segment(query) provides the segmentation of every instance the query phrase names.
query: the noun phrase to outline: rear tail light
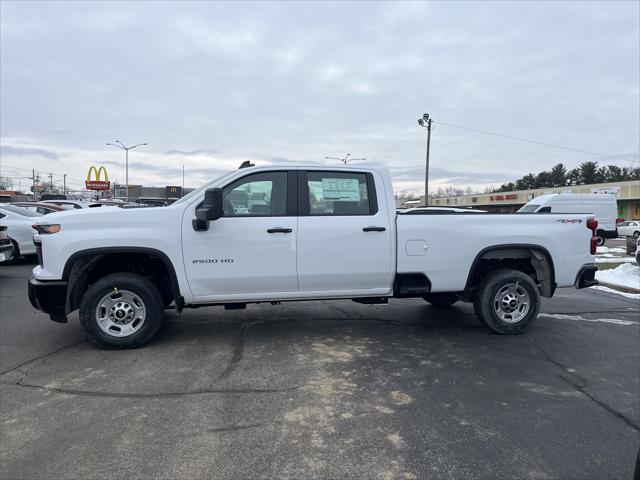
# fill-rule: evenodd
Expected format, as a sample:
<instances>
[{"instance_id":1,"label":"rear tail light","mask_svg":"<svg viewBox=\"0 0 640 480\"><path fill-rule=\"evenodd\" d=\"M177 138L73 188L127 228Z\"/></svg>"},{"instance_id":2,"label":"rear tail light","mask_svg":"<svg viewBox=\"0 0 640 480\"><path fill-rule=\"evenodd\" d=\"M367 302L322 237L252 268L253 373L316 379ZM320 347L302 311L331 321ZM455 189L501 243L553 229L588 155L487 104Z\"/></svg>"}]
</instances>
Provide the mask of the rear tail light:
<instances>
[{"instance_id":1,"label":"rear tail light","mask_svg":"<svg viewBox=\"0 0 640 480\"><path fill-rule=\"evenodd\" d=\"M594 219L588 219L586 223L587 228L588 228L592 231L592 235L590 241L590 253L591 255L595 255L597 250L597 245L596 232L598 224L598 221Z\"/></svg>"}]
</instances>

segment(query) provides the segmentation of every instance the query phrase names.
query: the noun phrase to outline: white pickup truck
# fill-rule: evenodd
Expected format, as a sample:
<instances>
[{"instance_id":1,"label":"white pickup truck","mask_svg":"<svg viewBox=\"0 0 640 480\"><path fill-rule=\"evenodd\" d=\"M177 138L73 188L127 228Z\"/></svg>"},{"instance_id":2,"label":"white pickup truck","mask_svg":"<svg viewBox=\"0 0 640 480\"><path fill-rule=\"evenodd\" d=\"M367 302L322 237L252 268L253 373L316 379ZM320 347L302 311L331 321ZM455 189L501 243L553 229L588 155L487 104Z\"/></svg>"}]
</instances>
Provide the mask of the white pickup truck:
<instances>
[{"instance_id":1,"label":"white pickup truck","mask_svg":"<svg viewBox=\"0 0 640 480\"><path fill-rule=\"evenodd\" d=\"M210 182L167 207L135 209L85 209L50 215L36 221L37 234L34 238L40 260L29 283L29 297L34 307L48 313L53 321L65 323L69 313L79 308L79 320L93 342L109 348L137 347L150 340L162 325L164 310L217 305L230 309L245 307L247 303L350 298L359 303L387 303L389 298L421 297L437 307L447 307L460 300L473 303L477 316L489 329L502 334L522 333L538 316L541 296L552 297L557 286L583 288L596 284L594 258L596 221L587 214L483 214L417 210L397 214L389 171L379 168L334 168L317 166L274 166L241 168Z\"/></svg>"}]
</instances>

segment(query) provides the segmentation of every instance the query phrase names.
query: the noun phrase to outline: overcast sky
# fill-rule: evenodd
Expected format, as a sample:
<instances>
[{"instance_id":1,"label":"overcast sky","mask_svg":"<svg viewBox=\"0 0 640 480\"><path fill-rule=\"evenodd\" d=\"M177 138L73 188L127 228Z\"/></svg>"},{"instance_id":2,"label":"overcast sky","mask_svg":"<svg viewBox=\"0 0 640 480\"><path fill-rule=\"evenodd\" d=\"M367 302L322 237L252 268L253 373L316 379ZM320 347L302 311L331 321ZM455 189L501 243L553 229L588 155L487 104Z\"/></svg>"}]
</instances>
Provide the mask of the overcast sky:
<instances>
[{"instance_id":1,"label":"overcast sky","mask_svg":"<svg viewBox=\"0 0 640 480\"><path fill-rule=\"evenodd\" d=\"M124 181L124 153L103 144L117 139L129 144L146 142L150 145L130 153L130 184L160 185L181 184L181 166L186 165L186 186L196 186L247 159L257 162L326 162L323 157L350 154L392 169L395 190L423 191L425 132L415 122L425 111L438 121L620 157L619 161L503 139L435 123L431 155L433 185L474 186L495 185L562 162L571 168L588 159L627 166L638 165L640 121L640 3L636 1L608 2L532 2L336 3L106 2L13 2L1 1L0 113L1 173L16 178L29 176L31 167L42 173L67 174L68 184L80 188L90 165L105 165L112 180Z\"/></svg>"}]
</instances>

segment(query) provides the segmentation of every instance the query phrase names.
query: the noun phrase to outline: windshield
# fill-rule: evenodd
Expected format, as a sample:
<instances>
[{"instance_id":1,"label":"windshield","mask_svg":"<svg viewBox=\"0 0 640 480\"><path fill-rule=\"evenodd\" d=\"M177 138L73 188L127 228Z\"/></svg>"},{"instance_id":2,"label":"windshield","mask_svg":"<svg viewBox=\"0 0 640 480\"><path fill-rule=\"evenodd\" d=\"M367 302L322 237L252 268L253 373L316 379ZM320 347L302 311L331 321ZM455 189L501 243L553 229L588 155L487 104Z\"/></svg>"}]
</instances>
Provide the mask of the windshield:
<instances>
[{"instance_id":1,"label":"windshield","mask_svg":"<svg viewBox=\"0 0 640 480\"><path fill-rule=\"evenodd\" d=\"M204 191L212 185L217 183L227 176L228 176L236 171L232 171L224 174L212 180L197 188L188 194L179 199L175 201L172 205L174 205L190 201L191 199L195 198L204 193Z\"/></svg>"},{"instance_id":2,"label":"windshield","mask_svg":"<svg viewBox=\"0 0 640 480\"><path fill-rule=\"evenodd\" d=\"M13 206L9 205L2 205L0 208L1 209L17 214L27 217L38 217L42 216L42 214L23 208Z\"/></svg>"},{"instance_id":3,"label":"windshield","mask_svg":"<svg viewBox=\"0 0 640 480\"><path fill-rule=\"evenodd\" d=\"M532 213L536 211L540 206L539 204L527 204L522 207L517 211L520 213Z\"/></svg>"}]
</instances>

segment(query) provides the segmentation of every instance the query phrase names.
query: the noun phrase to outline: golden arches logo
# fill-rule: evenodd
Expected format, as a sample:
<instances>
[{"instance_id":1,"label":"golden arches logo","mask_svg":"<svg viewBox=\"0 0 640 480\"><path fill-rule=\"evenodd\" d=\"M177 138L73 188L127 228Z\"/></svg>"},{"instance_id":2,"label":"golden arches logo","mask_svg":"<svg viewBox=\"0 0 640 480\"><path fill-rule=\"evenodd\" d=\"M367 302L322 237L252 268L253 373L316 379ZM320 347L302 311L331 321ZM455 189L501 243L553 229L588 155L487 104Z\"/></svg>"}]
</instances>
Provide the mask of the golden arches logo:
<instances>
[{"instance_id":1,"label":"golden arches logo","mask_svg":"<svg viewBox=\"0 0 640 480\"><path fill-rule=\"evenodd\" d=\"M87 190L108 190L110 185L107 172L104 166L97 168L95 166L91 166L88 172L85 183ZM92 172L95 176L95 180L91 180ZM101 180L102 173L104 173L104 180Z\"/></svg>"},{"instance_id":2,"label":"golden arches logo","mask_svg":"<svg viewBox=\"0 0 640 480\"><path fill-rule=\"evenodd\" d=\"M91 175L93 171L95 174L95 181L101 182L101 175L103 171L104 173L104 181L108 182L109 181L108 174L104 166L100 166L97 170L95 166L91 166L88 172L86 180L87 182L91 181Z\"/></svg>"}]
</instances>

